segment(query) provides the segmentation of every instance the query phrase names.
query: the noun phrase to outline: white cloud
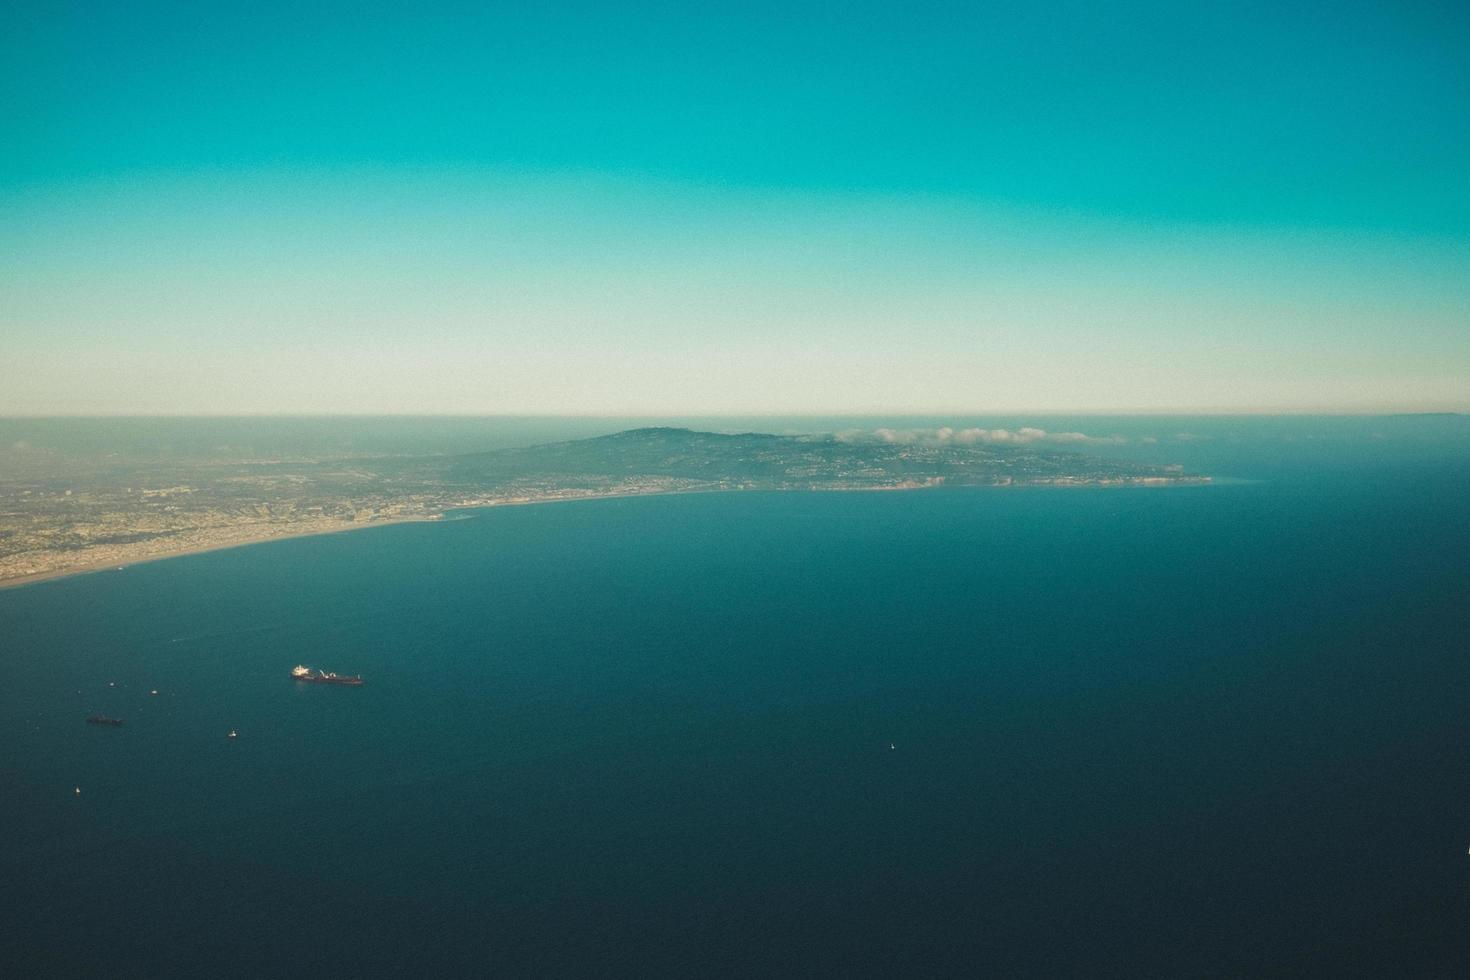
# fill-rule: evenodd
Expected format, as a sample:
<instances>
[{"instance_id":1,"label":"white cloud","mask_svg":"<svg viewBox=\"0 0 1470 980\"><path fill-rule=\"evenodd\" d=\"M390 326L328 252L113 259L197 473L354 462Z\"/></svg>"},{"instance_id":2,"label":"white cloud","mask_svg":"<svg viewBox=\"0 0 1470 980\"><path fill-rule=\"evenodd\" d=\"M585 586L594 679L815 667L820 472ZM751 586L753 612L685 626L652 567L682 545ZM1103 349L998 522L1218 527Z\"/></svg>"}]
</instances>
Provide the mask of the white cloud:
<instances>
[{"instance_id":1,"label":"white cloud","mask_svg":"<svg viewBox=\"0 0 1470 980\"><path fill-rule=\"evenodd\" d=\"M1034 427L1022 427L1013 431L1005 428L990 429L974 427L957 430L946 426L933 429L895 429L884 427L871 430L849 429L834 433L834 439L849 443L876 442L888 444L943 445L1000 445L1023 446L1037 443L1086 445L1118 445L1128 441L1122 436L1093 436L1077 431L1052 432Z\"/></svg>"}]
</instances>

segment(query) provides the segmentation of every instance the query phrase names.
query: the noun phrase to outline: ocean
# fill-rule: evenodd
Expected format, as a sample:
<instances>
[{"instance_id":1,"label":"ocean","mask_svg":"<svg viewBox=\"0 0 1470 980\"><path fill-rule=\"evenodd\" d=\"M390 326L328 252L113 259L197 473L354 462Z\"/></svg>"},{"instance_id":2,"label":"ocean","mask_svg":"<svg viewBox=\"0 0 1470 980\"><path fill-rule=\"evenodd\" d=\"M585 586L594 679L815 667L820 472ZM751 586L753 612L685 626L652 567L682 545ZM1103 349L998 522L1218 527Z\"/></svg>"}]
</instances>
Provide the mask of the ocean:
<instances>
[{"instance_id":1,"label":"ocean","mask_svg":"<svg viewBox=\"0 0 1470 980\"><path fill-rule=\"evenodd\" d=\"M1072 419L1046 427L1121 434L1093 450L1173 462L1229 479L1204 487L707 494L584 501L461 512L450 520L275 542L0 590L0 974L9 977L936 975L1055 976L1466 975L1470 954L1470 419ZM299 663L366 677L363 688L296 685L287 675ZM8 419L4 435L33 442L47 433ZM95 711L127 719L120 730L82 724ZM442 441L470 448L473 423Z\"/></svg>"}]
</instances>

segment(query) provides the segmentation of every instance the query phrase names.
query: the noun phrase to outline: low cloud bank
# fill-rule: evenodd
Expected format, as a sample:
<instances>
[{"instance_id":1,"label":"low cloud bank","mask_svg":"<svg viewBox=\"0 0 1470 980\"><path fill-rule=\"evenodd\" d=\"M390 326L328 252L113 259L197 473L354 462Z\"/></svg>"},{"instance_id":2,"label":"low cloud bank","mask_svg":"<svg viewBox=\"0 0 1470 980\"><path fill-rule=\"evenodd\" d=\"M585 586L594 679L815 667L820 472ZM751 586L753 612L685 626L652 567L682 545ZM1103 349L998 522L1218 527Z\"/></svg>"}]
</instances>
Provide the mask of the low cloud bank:
<instances>
[{"instance_id":1,"label":"low cloud bank","mask_svg":"<svg viewBox=\"0 0 1470 980\"><path fill-rule=\"evenodd\" d=\"M1114 445L1126 443L1126 438L1119 436L1092 436L1079 432L1049 432L1041 428L1022 427L1015 430L974 428L955 429L950 427L942 427L935 429L849 429L835 433L834 437L840 442L930 445L1028 445L1037 443L1066 444Z\"/></svg>"}]
</instances>

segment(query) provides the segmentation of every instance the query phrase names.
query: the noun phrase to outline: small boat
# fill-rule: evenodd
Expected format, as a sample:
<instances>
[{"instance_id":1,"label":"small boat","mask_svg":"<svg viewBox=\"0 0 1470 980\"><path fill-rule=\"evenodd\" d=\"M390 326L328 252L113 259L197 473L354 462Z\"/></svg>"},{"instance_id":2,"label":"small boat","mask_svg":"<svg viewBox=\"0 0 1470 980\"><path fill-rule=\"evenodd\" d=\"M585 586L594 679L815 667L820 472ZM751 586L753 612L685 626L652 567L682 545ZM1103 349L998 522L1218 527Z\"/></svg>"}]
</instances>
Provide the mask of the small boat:
<instances>
[{"instance_id":1,"label":"small boat","mask_svg":"<svg viewBox=\"0 0 1470 980\"><path fill-rule=\"evenodd\" d=\"M115 727L122 726L124 722L120 719L97 714L90 716L85 719L88 724L112 726Z\"/></svg>"},{"instance_id":2,"label":"small boat","mask_svg":"<svg viewBox=\"0 0 1470 980\"><path fill-rule=\"evenodd\" d=\"M227 738L232 740L237 738L237 730L232 729L227 733Z\"/></svg>"}]
</instances>

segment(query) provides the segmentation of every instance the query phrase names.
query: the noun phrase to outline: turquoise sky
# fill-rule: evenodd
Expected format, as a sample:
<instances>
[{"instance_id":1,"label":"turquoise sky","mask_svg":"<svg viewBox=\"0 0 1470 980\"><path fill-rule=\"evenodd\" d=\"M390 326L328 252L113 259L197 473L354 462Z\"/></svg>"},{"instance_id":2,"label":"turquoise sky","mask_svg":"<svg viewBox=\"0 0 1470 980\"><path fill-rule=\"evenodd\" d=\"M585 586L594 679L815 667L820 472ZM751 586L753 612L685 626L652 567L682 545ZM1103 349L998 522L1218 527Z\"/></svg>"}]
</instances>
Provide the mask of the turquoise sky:
<instances>
[{"instance_id":1,"label":"turquoise sky","mask_svg":"<svg viewBox=\"0 0 1470 980\"><path fill-rule=\"evenodd\" d=\"M124 412L349 412L704 413L1470 409L1470 4L927 4L539 5L210 4L35 4L17 0L0 38L0 414Z\"/></svg>"}]
</instances>

